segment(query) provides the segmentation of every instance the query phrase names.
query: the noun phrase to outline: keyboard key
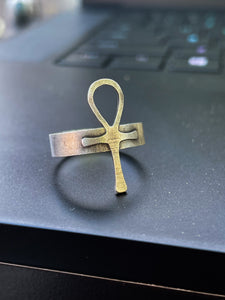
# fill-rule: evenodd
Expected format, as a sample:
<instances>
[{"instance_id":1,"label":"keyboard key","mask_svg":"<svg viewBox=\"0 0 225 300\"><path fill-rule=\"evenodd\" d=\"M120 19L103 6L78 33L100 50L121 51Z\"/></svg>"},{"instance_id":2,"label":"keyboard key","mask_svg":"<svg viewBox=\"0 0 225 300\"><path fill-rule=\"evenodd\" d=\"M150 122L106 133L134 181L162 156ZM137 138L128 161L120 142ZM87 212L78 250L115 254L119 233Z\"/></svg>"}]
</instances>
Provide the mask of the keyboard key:
<instances>
[{"instance_id":1,"label":"keyboard key","mask_svg":"<svg viewBox=\"0 0 225 300\"><path fill-rule=\"evenodd\" d=\"M211 29L215 27L216 23L216 18L213 16L209 16L205 19L204 23L204 27L207 29Z\"/></svg>"},{"instance_id":2,"label":"keyboard key","mask_svg":"<svg viewBox=\"0 0 225 300\"><path fill-rule=\"evenodd\" d=\"M193 31L193 27L189 24L183 24L178 27L178 32L181 34L191 34Z\"/></svg>"},{"instance_id":3,"label":"keyboard key","mask_svg":"<svg viewBox=\"0 0 225 300\"><path fill-rule=\"evenodd\" d=\"M182 38L174 38L176 39L171 38L168 42L168 46L174 48L187 48L191 49L201 45L210 45L210 41L211 42L209 38L207 40L206 38L202 39L197 39L193 42L188 41L188 38L180 39Z\"/></svg>"},{"instance_id":4,"label":"keyboard key","mask_svg":"<svg viewBox=\"0 0 225 300\"><path fill-rule=\"evenodd\" d=\"M105 30L103 31L97 35L97 38L102 39L120 40L118 41L122 40L126 40L128 37L128 33L126 32L121 31L117 30Z\"/></svg>"},{"instance_id":5,"label":"keyboard key","mask_svg":"<svg viewBox=\"0 0 225 300\"><path fill-rule=\"evenodd\" d=\"M158 34L152 33L152 34L148 32L147 33L142 31L135 31L122 41L120 41L120 45L134 45L139 46L137 45L144 46L156 46L162 44L164 44L163 43L165 39L165 35L161 33L156 33Z\"/></svg>"},{"instance_id":6,"label":"keyboard key","mask_svg":"<svg viewBox=\"0 0 225 300\"><path fill-rule=\"evenodd\" d=\"M161 63L161 58L150 57L148 56L142 55L138 55L135 57L119 57L114 59L111 63L109 67L116 69L124 69L143 70L152 70L156 71L159 70Z\"/></svg>"},{"instance_id":7,"label":"keyboard key","mask_svg":"<svg viewBox=\"0 0 225 300\"><path fill-rule=\"evenodd\" d=\"M200 42L199 41L199 35L197 34L191 33L193 34L189 34L187 37L187 42L191 43L192 44Z\"/></svg>"},{"instance_id":8,"label":"keyboard key","mask_svg":"<svg viewBox=\"0 0 225 300\"><path fill-rule=\"evenodd\" d=\"M187 14L187 18L190 24L200 24L201 15L197 13L193 12L194 13L189 13Z\"/></svg>"},{"instance_id":9,"label":"keyboard key","mask_svg":"<svg viewBox=\"0 0 225 300\"><path fill-rule=\"evenodd\" d=\"M132 45L121 45L118 43L110 44L110 42L107 46L105 43L103 47L102 44L91 45L93 44L85 44L83 45L79 48L77 50L78 53L89 52L96 52L100 54L107 55L127 56L132 55L130 56L141 54L143 54L151 56L156 56L160 57L165 56L168 50L168 48L163 46L151 46L139 45L141 46L136 45L130 46Z\"/></svg>"},{"instance_id":10,"label":"keyboard key","mask_svg":"<svg viewBox=\"0 0 225 300\"><path fill-rule=\"evenodd\" d=\"M114 47L126 45L147 46L164 44L163 43L165 40L165 34L152 32L152 33L141 30L134 30L130 33L126 33L114 31L105 31L100 34L99 34L91 40L90 39L89 43L94 45L101 44L106 47Z\"/></svg>"},{"instance_id":11,"label":"keyboard key","mask_svg":"<svg viewBox=\"0 0 225 300\"><path fill-rule=\"evenodd\" d=\"M163 20L165 16L165 13L163 12L153 12L149 15L149 19L150 23L157 25L162 23Z\"/></svg>"},{"instance_id":12,"label":"keyboard key","mask_svg":"<svg viewBox=\"0 0 225 300\"><path fill-rule=\"evenodd\" d=\"M219 71L219 62L215 60L212 60L205 56L200 56L202 57L197 56L193 56L188 59L180 59L172 58L168 63L168 67L169 71L176 72L191 72L210 73L218 73Z\"/></svg>"},{"instance_id":13,"label":"keyboard key","mask_svg":"<svg viewBox=\"0 0 225 300\"><path fill-rule=\"evenodd\" d=\"M100 49L117 49L119 46L119 42L114 40L100 40L96 41L93 41L92 44L96 44L96 46Z\"/></svg>"},{"instance_id":14,"label":"keyboard key","mask_svg":"<svg viewBox=\"0 0 225 300\"><path fill-rule=\"evenodd\" d=\"M210 49L209 47L202 45L200 45L194 49L190 50L191 49L180 49L174 50L172 56L176 58L178 58L187 59L193 56L207 56L208 58L218 60L220 57L221 52L219 48L212 48Z\"/></svg>"},{"instance_id":15,"label":"keyboard key","mask_svg":"<svg viewBox=\"0 0 225 300\"><path fill-rule=\"evenodd\" d=\"M106 56L101 56L97 54L93 53L84 53L82 54L72 53L58 63L61 65L71 66L80 67L102 67L108 59L108 57Z\"/></svg>"}]
</instances>

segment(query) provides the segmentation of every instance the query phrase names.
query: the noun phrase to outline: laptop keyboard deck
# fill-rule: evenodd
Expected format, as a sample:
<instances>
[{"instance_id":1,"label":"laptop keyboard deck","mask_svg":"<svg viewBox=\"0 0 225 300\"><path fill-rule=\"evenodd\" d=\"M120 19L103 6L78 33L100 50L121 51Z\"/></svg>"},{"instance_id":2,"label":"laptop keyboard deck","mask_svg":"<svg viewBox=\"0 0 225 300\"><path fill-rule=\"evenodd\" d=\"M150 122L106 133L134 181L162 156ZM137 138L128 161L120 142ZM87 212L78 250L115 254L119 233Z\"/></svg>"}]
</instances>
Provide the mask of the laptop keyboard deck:
<instances>
[{"instance_id":1,"label":"laptop keyboard deck","mask_svg":"<svg viewBox=\"0 0 225 300\"><path fill-rule=\"evenodd\" d=\"M221 12L170 12L154 12L135 14L123 14L116 16L88 38L71 52L58 61L58 64L66 66L98 68L104 68L157 71L184 72L219 73L223 67L222 60L222 55L225 48L225 13Z\"/></svg>"}]
</instances>

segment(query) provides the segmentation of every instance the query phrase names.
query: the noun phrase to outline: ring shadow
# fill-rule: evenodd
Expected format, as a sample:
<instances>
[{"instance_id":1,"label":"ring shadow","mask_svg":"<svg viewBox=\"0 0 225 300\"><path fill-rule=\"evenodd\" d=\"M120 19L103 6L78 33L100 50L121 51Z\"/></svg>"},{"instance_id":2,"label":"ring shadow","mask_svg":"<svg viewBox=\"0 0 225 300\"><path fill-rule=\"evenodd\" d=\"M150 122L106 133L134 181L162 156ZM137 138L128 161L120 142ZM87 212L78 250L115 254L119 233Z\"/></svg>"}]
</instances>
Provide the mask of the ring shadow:
<instances>
[{"instance_id":1,"label":"ring shadow","mask_svg":"<svg viewBox=\"0 0 225 300\"><path fill-rule=\"evenodd\" d=\"M138 193L143 184L145 176L145 172L139 161L127 154L120 152L121 162L125 171L124 173L128 183L128 193L116 194L113 190L112 185L114 181L113 168L111 153L106 153L87 155L81 157L77 156L64 158L57 166L53 175L54 181L54 185L58 194L64 203L68 204L72 210L90 211L103 214L115 212L114 211L130 207L134 203ZM107 169L103 172L104 182L101 180L102 168L106 168ZM94 183L89 184L94 179Z\"/></svg>"}]
</instances>

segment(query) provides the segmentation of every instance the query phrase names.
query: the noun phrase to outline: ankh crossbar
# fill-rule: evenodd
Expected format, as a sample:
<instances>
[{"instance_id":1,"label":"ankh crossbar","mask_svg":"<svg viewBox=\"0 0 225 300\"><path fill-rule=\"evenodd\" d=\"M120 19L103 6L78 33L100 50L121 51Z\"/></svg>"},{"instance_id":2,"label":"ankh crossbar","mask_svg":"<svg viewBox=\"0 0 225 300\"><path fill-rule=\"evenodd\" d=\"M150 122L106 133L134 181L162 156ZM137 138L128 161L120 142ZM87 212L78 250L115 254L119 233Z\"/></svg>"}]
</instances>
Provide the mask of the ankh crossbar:
<instances>
[{"instance_id":1,"label":"ankh crossbar","mask_svg":"<svg viewBox=\"0 0 225 300\"><path fill-rule=\"evenodd\" d=\"M77 130L51 134L49 135L51 148L51 152L54 157L58 156L62 157L76 155L87 154L101 152L111 151L114 163L115 177L115 189L117 193L125 193L127 190L127 186L124 177L121 165L119 150L131 147L142 145L145 143L142 123L133 123L120 125L120 122L124 105L124 96L121 88L118 83L110 79L104 78L93 82L90 87L88 93L88 102L94 114L103 126L103 128L89 129ZM100 113L94 102L94 94L97 88L103 85L109 85L116 89L119 96L117 112L113 125L111 127Z\"/></svg>"}]
</instances>

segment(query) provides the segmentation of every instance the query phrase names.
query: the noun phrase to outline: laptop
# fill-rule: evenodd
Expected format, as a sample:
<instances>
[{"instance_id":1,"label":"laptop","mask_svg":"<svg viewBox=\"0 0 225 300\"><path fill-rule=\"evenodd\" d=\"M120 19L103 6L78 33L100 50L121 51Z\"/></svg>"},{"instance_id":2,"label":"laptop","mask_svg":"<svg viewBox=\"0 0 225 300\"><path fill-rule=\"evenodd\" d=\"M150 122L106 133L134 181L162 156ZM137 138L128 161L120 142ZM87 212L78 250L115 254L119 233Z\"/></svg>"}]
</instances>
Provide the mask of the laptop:
<instances>
[{"instance_id":1,"label":"laptop","mask_svg":"<svg viewBox=\"0 0 225 300\"><path fill-rule=\"evenodd\" d=\"M225 75L224 60L225 38L225 2L217 0L172 1L159 0L127 1L85 0L81 6L36 25L12 38L0 42L0 211L1 235L0 262L51 269L125 281L219 295L225 295L224 279L218 275L224 273L225 231ZM124 108L121 123L143 122L146 145L121 151L121 162L128 189L127 194L119 197L114 194L114 177L111 153L103 153L66 158L51 158L48 134L74 129L96 128L100 125L87 103L87 92L91 83L101 78L111 78L120 84L125 97ZM115 119L117 94L112 87L101 87L95 92L96 105L110 123Z\"/></svg>"}]
</instances>

